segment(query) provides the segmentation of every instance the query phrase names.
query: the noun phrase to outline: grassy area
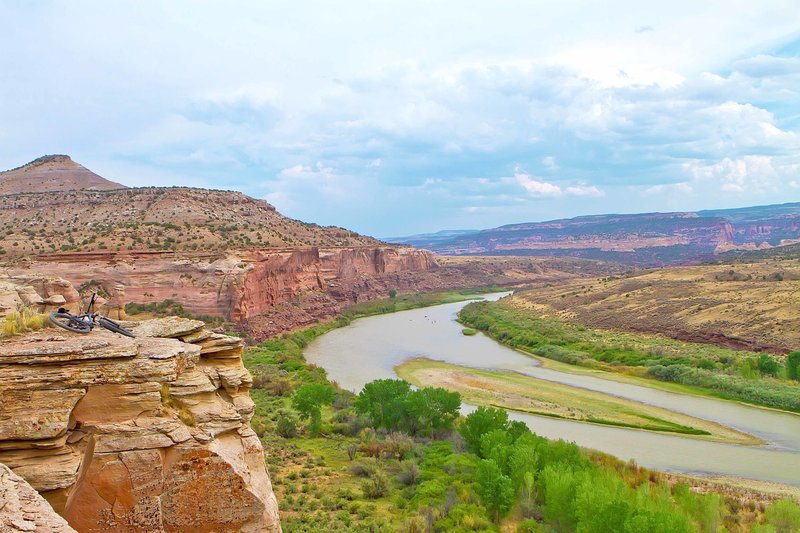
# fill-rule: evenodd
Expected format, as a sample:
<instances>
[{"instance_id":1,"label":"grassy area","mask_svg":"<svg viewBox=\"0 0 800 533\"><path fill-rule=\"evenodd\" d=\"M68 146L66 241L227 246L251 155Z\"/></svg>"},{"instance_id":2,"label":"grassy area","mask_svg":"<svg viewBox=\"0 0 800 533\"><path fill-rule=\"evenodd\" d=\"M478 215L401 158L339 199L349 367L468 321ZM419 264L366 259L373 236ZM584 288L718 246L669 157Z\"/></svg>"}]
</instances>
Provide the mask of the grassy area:
<instances>
[{"instance_id":1,"label":"grassy area","mask_svg":"<svg viewBox=\"0 0 800 533\"><path fill-rule=\"evenodd\" d=\"M609 520L633 531L715 531L720 524L730 531L749 531L754 524L769 522L773 499L746 491L700 494L666 476L597 452L585 451L572 444L540 438L511 423L482 433L483 451L465 446L467 420L458 421L458 430L428 438L415 438L401 432L377 429L370 419L357 411L353 393L337 390L334 404L323 407L320 436L312 437L292 406L293 392L306 384L327 384L324 370L304 362L303 347L318 336L353 319L342 319L283 336L246 350L244 359L255 380L251 394L256 407L252 424L264 444L285 531L371 532L486 531L615 531ZM496 482L505 487L504 497L511 497L510 506L498 509L491 488ZM497 477L486 476L487 466L495 469ZM349 317L359 316L351 310Z\"/></svg>"},{"instance_id":2,"label":"grassy area","mask_svg":"<svg viewBox=\"0 0 800 533\"><path fill-rule=\"evenodd\" d=\"M460 393L466 402L476 405L491 405L522 412L577 421L654 431L676 433L710 440L740 444L759 444L764 443L756 438L717 424L660 408L598 392L539 379L511 372L489 371L454 365L422 358L405 361L394 369L398 375L416 386L440 386Z\"/></svg>"},{"instance_id":3,"label":"grassy area","mask_svg":"<svg viewBox=\"0 0 800 533\"><path fill-rule=\"evenodd\" d=\"M125 305L125 312L131 319L138 320L161 317L172 316L178 316L184 318L200 320L212 326L221 326L224 322L224 318L207 315L194 315L185 309L181 304L170 299L159 302L143 304L130 302Z\"/></svg>"},{"instance_id":4,"label":"grassy area","mask_svg":"<svg viewBox=\"0 0 800 533\"><path fill-rule=\"evenodd\" d=\"M535 355L573 365L700 388L715 396L788 411L800 412L800 389L795 381L780 378L778 362L767 354L731 350L708 344L682 342L659 336L587 328L580 325L553 317L539 316L534 310L518 308L507 301L471 303L459 312L459 319L464 325L483 331L499 342Z\"/></svg>"},{"instance_id":5,"label":"grassy area","mask_svg":"<svg viewBox=\"0 0 800 533\"><path fill-rule=\"evenodd\" d=\"M13 311L6 315L0 334L0 338L5 338L30 331L34 331L51 326L48 318L48 314L39 313L33 309L28 307L22 307L16 311Z\"/></svg>"}]
</instances>

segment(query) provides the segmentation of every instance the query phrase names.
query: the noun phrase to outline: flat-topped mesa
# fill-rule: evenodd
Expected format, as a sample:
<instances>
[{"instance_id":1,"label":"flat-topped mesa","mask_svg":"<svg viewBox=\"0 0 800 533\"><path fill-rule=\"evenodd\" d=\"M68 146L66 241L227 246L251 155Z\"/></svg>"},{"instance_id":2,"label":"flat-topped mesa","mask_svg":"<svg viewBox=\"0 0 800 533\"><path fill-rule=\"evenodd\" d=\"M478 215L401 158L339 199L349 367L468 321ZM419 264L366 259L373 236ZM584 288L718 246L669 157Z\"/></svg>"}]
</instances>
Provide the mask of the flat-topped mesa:
<instances>
[{"instance_id":1,"label":"flat-topped mesa","mask_svg":"<svg viewBox=\"0 0 800 533\"><path fill-rule=\"evenodd\" d=\"M0 349L0 397L4 400L0 418L0 461L31 484L77 531L280 531L276 501L266 469L262 445L249 424L255 407L249 395L251 379L241 360L241 340L209 331L202 322L173 317L127 324L138 336L133 339L98 330L85 336L49 329L4 340Z\"/></svg>"},{"instance_id":2,"label":"flat-topped mesa","mask_svg":"<svg viewBox=\"0 0 800 533\"><path fill-rule=\"evenodd\" d=\"M125 189L124 185L105 179L72 160L68 155L55 154L43 156L17 168L0 173L0 195L75 190L102 190Z\"/></svg>"}]
</instances>

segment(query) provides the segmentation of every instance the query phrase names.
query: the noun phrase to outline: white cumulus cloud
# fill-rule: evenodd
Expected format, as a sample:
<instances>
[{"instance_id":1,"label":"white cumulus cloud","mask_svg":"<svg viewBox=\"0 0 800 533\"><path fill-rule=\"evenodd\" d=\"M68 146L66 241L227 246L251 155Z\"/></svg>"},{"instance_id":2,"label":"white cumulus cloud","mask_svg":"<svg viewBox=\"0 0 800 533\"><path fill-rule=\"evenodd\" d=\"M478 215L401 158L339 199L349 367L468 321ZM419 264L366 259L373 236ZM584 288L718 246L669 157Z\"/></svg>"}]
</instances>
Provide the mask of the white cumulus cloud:
<instances>
[{"instance_id":1,"label":"white cumulus cloud","mask_svg":"<svg viewBox=\"0 0 800 533\"><path fill-rule=\"evenodd\" d=\"M579 184L565 187L535 178L517 167L515 170L514 178L532 197L546 197L557 198L566 196L589 197L601 197L605 195L598 187Z\"/></svg>"}]
</instances>

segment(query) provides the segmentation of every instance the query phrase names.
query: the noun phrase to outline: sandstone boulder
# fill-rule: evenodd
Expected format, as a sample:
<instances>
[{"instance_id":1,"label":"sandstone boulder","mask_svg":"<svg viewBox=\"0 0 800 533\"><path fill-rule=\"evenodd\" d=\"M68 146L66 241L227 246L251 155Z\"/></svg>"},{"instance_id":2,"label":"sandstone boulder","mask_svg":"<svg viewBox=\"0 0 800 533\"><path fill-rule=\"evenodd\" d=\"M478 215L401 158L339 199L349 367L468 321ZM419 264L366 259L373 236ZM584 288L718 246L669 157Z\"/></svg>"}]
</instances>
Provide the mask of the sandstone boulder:
<instances>
[{"instance_id":1,"label":"sandstone boulder","mask_svg":"<svg viewBox=\"0 0 800 533\"><path fill-rule=\"evenodd\" d=\"M78 294L70 282L64 279L43 274L28 273L11 275L6 269L0 268L0 319L24 307L40 312L49 311L57 307L67 305L76 305L79 301Z\"/></svg>"}]
</instances>

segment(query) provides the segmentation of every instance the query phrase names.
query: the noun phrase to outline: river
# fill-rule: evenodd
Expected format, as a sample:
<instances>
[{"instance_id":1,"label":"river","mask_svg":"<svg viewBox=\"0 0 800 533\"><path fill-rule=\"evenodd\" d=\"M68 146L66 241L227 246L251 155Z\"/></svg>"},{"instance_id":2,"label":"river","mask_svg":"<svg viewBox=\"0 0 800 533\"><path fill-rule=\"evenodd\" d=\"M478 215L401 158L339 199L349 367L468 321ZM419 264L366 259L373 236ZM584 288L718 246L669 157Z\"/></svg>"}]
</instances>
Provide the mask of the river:
<instances>
[{"instance_id":1,"label":"river","mask_svg":"<svg viewBox=\"0 0 800 533\"><path fill-rule=\"evenodd\" d=\"M460 331L464 328L455 321L457 313L467 302L461 302L359 319L346 327L334 330L320 337L307 347L304 353L307 361L326 369L330 378L344 388L357 392L367 383L376 379L397 377L393 368L407 359L422 357L470 367L516 371L534 377L599 391L684 413L723 424L759 437L768 443L762 446L747 446L717 443L660 433L596 425L511 412L509 418L525 421L536 434L552 438L560 438L609 453L625 460L632 459L644 466L658 470L710 475L725 475L791 484L800 486L800 416L727 401L676 393L589 376L567 373L540 367L537 361L498 343L483 335L465 336ZM503 295L488 295L486 299L496 299Z\"/></svg>"}]
</instances>

